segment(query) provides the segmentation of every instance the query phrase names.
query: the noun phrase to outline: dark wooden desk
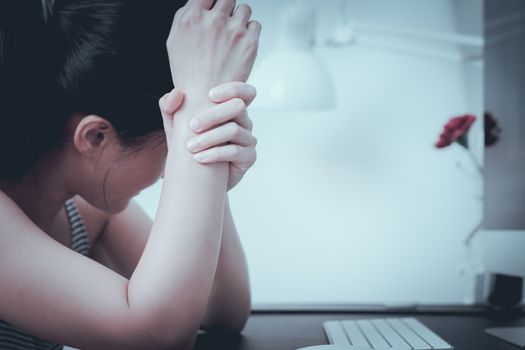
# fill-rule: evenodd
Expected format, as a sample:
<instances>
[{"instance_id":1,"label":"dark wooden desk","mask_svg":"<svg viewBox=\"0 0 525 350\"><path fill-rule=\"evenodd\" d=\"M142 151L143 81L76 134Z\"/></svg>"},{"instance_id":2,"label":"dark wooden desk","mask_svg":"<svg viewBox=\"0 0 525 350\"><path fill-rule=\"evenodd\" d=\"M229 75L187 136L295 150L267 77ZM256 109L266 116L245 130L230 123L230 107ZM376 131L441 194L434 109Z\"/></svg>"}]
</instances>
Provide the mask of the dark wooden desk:
<instances>
[{"instance_id":1,"label":"dark wooden desk","mask_svg":"<svg viewBox=\"0 0 525 350\"><path fill-rule=\"evenodd\" d=\"M422 310L398 313L394 312L380 312L374 309L369 313L362 309L355 312L291 311L255 311L250 318L245 329L241 335L230 335L220 332L199 334L195 348L201 350L293 350L303 347L328 343L322 328L322 323L327 320L358 318L385 317L402 317L409 316L417 318L458 350L514 350L519 349L483 333L484 328L510 326L525 326L525 315L522 310L511 315L507 314L488 312L481 310L456 310L452 309L428 310Z\"/></svg>"}]
</instances>

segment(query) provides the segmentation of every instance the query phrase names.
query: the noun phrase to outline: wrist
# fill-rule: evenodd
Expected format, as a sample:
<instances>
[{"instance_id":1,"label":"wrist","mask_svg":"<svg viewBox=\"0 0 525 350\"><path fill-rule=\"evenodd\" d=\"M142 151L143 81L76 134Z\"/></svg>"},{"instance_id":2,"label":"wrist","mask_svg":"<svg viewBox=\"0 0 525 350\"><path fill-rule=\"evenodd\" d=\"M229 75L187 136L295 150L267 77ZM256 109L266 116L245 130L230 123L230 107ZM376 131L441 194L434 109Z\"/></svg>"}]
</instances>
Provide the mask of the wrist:
<instances>
[{"instance_id":1,"label":"wrist","mask_svg":"<svg viewBox=\"0 0 525 350\"><path fill-rule=\"evenodd\" d=\"M177 114L179 114L183 117L190 118L212 106L216 104L209 98L209 91L201 88L195 88L191 89L184 89L184 98L183 102L177 111Z\"/></svg>"},{"instance_id":2,"label":"wrist","mask_svg":"<svg viewBox=\"0 0 525 350\"><path fill-rule=\"evenodd\" d=\"M192 89L184 89L184 100L174 114L173 119L172 130L169 141L170 147L174 146L179 149L182 147L186 149L186 143L189 139L199 135L193 131L190 124L193 118L204 112L217 104L209 98L209 91L205 91L202 89L194 88Z\"/></svg>"}]
</instances>

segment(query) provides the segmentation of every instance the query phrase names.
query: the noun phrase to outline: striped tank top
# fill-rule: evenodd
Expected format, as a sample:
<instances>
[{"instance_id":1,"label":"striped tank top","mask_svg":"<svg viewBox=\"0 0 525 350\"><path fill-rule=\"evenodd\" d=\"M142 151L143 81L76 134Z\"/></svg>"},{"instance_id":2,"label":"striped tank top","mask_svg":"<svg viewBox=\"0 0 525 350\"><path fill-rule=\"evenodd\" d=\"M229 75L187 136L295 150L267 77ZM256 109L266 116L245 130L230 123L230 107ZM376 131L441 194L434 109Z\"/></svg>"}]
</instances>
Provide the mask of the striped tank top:
<instances>
[{"instance_id":1,"label":"striped tank top","mask_svg":"<svg viewBox=\"0 0 525 350\"><path fill-rule=\"evenodd\" d=\"M9 324L0 320L0 350L62 350L64 346L52 342L46 341L37 337L29 335ZM90 252L90 244L83 221L73 199L71 198L65 202L65 210L68 218L71 235L71 249L81 254L88 256Z\"/></svg>"}]
</instances>

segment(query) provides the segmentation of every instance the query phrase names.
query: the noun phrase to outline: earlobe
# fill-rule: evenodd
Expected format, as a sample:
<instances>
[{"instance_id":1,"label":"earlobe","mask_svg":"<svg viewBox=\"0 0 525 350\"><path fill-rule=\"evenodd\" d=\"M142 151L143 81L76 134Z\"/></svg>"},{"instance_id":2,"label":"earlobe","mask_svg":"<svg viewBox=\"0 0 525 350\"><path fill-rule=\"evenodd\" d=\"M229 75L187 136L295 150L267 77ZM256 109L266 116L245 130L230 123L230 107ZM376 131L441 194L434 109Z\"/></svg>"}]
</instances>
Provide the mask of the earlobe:
<instances>
[{"instance_id":1,"label":"earlobe","mask_svg":"<svg viewBox=\"0 0 525 350\"><path fill-rule=\"evenodd\" d=\"M73 140L75 146L78 151L85 154L98 153L109 141L110 135L113 129L110 123L105 119L96 115L88 115L81 119L75 129Z\"/></svg>"}]
</instances>

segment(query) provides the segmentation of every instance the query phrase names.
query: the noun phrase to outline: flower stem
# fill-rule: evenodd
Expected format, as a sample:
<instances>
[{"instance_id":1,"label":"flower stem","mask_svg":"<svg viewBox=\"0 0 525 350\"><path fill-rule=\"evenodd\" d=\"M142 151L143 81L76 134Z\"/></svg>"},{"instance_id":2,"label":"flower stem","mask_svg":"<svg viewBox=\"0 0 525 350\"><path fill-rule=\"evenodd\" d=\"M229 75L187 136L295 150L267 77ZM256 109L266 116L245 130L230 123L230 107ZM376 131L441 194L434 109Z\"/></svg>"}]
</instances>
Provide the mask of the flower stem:
<instances>
[{"instance_id":1,"label":"flower stem","mask_svg":"<svg viewBox=\"0 0 525 350\"><path fill-rule=\"evenodd\" d=\"M477 159L474 154L470 148L466 148L469 155L473 163L481 175L484 173L483 168L480 163Z\"/></svg>"},{"instance_id":2,"label":"flower stem","mask_svg":"<svg viewBox=\"0 0 525 350\"><path fill-rule=\"evenodd\" d=\"M480 230L482 225L482 224L481 220L476 226L469 234L464 241L464 245L467 246L469 246L472 240Z\"/></svg>"}]
</instances>

